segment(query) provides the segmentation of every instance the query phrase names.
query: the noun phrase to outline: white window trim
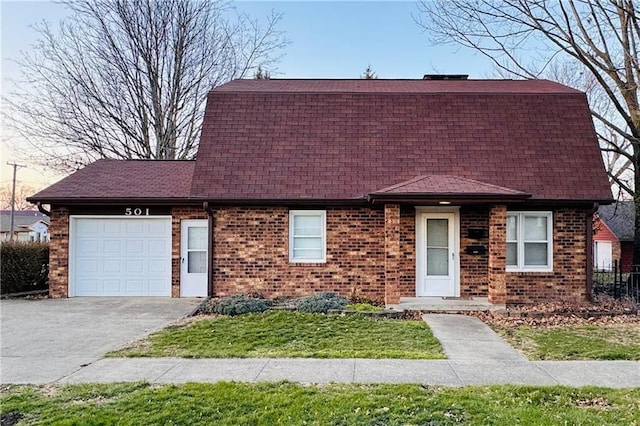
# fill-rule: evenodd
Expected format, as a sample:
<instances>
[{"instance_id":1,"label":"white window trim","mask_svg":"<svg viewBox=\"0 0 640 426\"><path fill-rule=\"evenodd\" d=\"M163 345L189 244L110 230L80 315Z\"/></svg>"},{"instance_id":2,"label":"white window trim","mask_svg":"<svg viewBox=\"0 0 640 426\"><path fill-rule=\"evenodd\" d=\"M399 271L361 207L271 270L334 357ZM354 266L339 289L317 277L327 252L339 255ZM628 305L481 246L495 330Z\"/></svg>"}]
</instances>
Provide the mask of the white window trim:
<instances>
[{"instance_id":1,"label":"white window trim","mask_svg":"<svg viewBox=\"0 0 640 426\"><path fill-rule=\"evenodd\" d=\"M326 210L289 210L289 263L326 263ZM321 232L322 248L321 246L322 253L322 257L313 259L313 258L298 259L294 258L294 216L303 216L301 215L312 216L321 216Z\"/></svg>"},{"instance_id":2,"label":"white window trim","mask_svg":"<svg viewBox=\"0 0 640 426\"><path fill-rule=\"evenodd\" d=\"M506 265L506 272L553 272L553 231L554 225L552 212L548 211L514 211L507 212L507 216L518 216L517 243L518 265ZM524 216L532 216L547 217L547 257L548 265L540 266L524 265Z\"/></svg>"}]
</instances>

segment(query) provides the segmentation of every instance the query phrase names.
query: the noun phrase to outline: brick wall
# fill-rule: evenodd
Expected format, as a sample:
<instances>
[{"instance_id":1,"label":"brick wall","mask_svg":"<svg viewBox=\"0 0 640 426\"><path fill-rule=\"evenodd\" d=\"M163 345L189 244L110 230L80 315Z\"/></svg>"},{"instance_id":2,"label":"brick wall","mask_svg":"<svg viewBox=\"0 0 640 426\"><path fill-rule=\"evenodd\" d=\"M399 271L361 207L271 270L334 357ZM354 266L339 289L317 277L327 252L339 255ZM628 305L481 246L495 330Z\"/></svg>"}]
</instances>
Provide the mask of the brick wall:
<instances>
[{"instance_id":1,"label":"brick wall","mask_svg":"<svg viewBox=\"0 0 640 426\"><path fill-rule=\"evenodd\" d=\"M524 272L520 273L510 272L506 273L507 285L507 304L527 304L561 300L566 301L580 302L586 300L586 258L587 254L586 245L587 240L585 231L588 209L570 208L553 210L553 272L549 273Z\"/></svg>"},{"instance_id":2,"label":"brick wall","mask_svg":"<svg viewBox=\"0 0 640 426\"><path fill-rule=\"evenodd\" d=\"M327 262L310 264L289 263L288 231L289 209L285 207L231 207L218 209L215 214L214 245L214 292L220 296L258 291L268 297L305 295L321 291L331 291L348 296L355 293L374 300L383 301L385 297L385 279L394 278L396 293L393 297L415 297L415 208L397 206L388 211L390 220L398 208L399 224L396 234L390 226L385 232L385 212L383 208L327 208ZM462 296L488 297L492 276L496 284L493 303L501 303L501 276L506 282L506 304L536 303L551 300L585 300L586 262L585 209L554 209L554 273L503 273L504 254L495 256L493 263L489 255L466 255L465 246L472 244L483 245L496 250L504 245L505 234L502 207L498 209L492 223L489 218L489 207L463 206L460 211L461 291ZM68 297L68 275L69 217L67 208L53 206L51 215L50 276L50 298ZM179 297L180 265L180 224L183 219L206 219L208 215L199 207L173 207L172 212L172 297ZM393 258L396 269L386 265L385 234L398 235L397 257ZM496 239L471 239L467 236L469 226L493 230Z\"/></svg>"},{"instance_id":3,"label":"brick wall","mask_svg":"<svg viewBox=\"0 0 640 426\"><path fill-rule=\"evenodd\" d=\"M216 295L225 296L237 293L258 292L270 297L306 295L322 291L332 291L347 296L354 292L371 299L383 301L385 293L385 233L384 212L383 208L327 208L327 244L326 263L290 263L288 250L289 220L289 209L285 207L229 207L217 209L215 213L214 240L214 290Z\"/></svg>"},{"instance_id":4,"label":"brick wall","mask_svg":"<svg viewBox=\"0 0 640 426\"><path fill-rule=\"evenodd\" d=\"M171 296L175 298L180 297L180 286L181 250L181 221L189 219L207 219L207 215L201 206L187 206L183 207L175 207L171 209L172 221L172 253L171 257L172 267L171 290Z\"/></svg>"},{"instance_id":5,"label":"brick wall","mask_svg":"<svg viewBox=\"0 0 640 426\"><path fill-rule=\"evenodd\" d=\"M400 227L401 223L400 216L400 206L397 204L385 204L384 209L385 233L384 237L385 241L385 296L384 300L386 304L397 304L400 300L400 264L403 260L400 255Z\"/></svg>"},{"instance_id":6,"label":"brick wall","mask_svg":"<svg viewBox=\"0 0 640 426\"><path fill-rule=\"evenodd\" d=\"M51 210L49 230L50 238L49 271L49 296L52 298L64 298L68 297L69 238L69 211L65 208L56 206L52 206Z\"/></svg>"},{"instance_id":7,"label":"brick wall","mask_svg":"<svg viewBox=\"0 0 640 426\"><path fill-rule=\"evenodd\" d=\"M473 245L482 246L488 250L489 246L489 241L488 236L483 238L469 238L469 228L479 228L488 232L489 228L489 206L463 206L460 210L460 279L461 283L460 290L461 296L480 297L488 297L488 266L489 258L488 251L484 254L466 254L466 247Z\"/></svg>"},{"instance_id":8,"label":"brick wall","mask_svg":"<svg viewBox=\"0 0 640 426\"><path fill-rule=\"evenodd\" d=\"M399 279L399 287L400 297L415 297L416 285L416 267L415 263L416 257L415 253L416 243L416 236L415 232L416 216L415 218L416 211L414 207L401 206L400 215L400 259L399 266L400 270Z\"/></svg>"},{"instance_id":9,"label":"brick wall","mask_svg":"<svg viewBox=\"0 0 640 426\"><path fill-rule=\"evenodd\" d=\"M489 238L488 277L488 302L495 304L503 304L508 303L507 298L508 287L505 270L506 266L506 219L507 209L505 205L492 205L489 211Z\"/></svg>"}]
</instances>

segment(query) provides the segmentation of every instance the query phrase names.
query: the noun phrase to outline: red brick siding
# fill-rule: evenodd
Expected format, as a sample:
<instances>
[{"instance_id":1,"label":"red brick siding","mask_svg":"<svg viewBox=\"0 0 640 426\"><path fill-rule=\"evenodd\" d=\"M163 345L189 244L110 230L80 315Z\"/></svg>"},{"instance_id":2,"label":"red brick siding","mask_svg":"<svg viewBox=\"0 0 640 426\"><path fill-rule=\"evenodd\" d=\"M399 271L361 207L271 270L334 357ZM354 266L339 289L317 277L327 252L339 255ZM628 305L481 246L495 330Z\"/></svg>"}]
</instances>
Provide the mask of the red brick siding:
<instances>
[{"instance_id":1,"label":"red brick siding","mask_svg":"<svg viewBox=\"0 0 640 426\"><path fill-rule=\"evenodd\" d=\"M260 292L269 297L304 295L320 291L331 291L346 295L355 293L381 302L385 296L385 279L394 278L396 297L415 296L415 210L412 206L399 208L399 225L385 230L385 211L381 208L327 208L327 262L318 264L289 264L288 241L289 208L236 208L220 208L215 214L214 247L214 293L224 296L237 293ZM490 284L493 276L495 284L493 301L501 304L501 283L506 276L506 304L536 303L551 300L583 300L586 295L586 237L584 233L587 210L581 209L559 209L554 211L554 273L504 273L504 251L497 250L504 245L504 211L497 207L495 220L490 221L488 207L464 207L460 209L461 281L461 294L480 297L491 295ZM50 282L50 297L68 297L68 277L69 217L67 208L53 206L51 215ZM172 297L179 297L180 265L180 222L185 219L206 219L206 213L199 207L173 207L172 212ZM484 245L499 252L492 263L489 255L467 255L464 248L470 244ZM391 244L386 249L397 252L394 263L386 263L385 234L398 236L398 248ZM490 232L490 239L473 240L467 237L469 227L487 228ZM395 217L396 206L389 210L389 219Z\"/></svg>"},{"instance_id":2,"label":"red brick siding","mask_svg":"<svg viewBox=\"0 0 640 426\"><path fill-rule=\"evenodd\" d=\"M400 297L415 297L416 285L416 257L415 253L416 243L416 235L415 231L416 217L416 211L414 207L408 207L402 206L400 214L400 262L399 266L400 270L399 283L399 287Z\"/></svg>"},{"instance_id":3,"label":"red brick siding","mask_svg":"<svg viewBox=\"0 0 640 426\"><path fill-rule=\"evenodd\" d=\"M480 297L488 297L488 266L489 258L488 251L485 254L466 254L466 247L473 245L483 246L488 250L489 246L489 237L476 239L468 237L469 228L477 228L485 230L488 235L489 227L489 206L463 206L460 210L460 291L461 296Z\"/></svg>"},{"instance_id":4,"label":"red brick siding","mask_svg":"<svg viewBox=\"0 0 640 426\"><path fill-rule=\"evenodd\" d=\"M201 207L191 206L187 206L185 207L175 207L171 209L172 221L172 253L171 257L172 267L171 290L171 296L175 298L180 297L180 279L181 257L181 221L189 219L207 219L207 214Z\"/></svg>"},{"instance_id":5,"label":"red brick siding","mask_svg":"<svg viewBox=\"0 0 640 426\"><path fill-rule=\"evenodd\" d=\"M50 238L49 271L49 296L52 298L64 298L68 297L69 251L69 218L68 209L52 205L49 228Z\"/></svg>"},{"instance_id":6,"label":"red brick siding","mask_svg":"<svg viewBox=\"0 0 640 426\"><path fill-rule=\"evenodd\" d=\"M529 304L561 300L565 301L580 302L586 300L586 272L587 252L586 248L587 240L585 231L588 209L565 208L553 210L553 272L549 273L527 272L507 272L507 304Z\"/></svg>"},{"instance_id":7,"label":"red brick siding","mask_svg":"<svg viewBox=\"0 0 640 426\"><path fill-rule=\"evenodd\" d=\"M356 292L367 298L383 301L385 292L385 232L384 213L383 209L357 208L327 208L327 246L326 263L290 263L288 250L289 220L289 209L285 207L229 207L217 209L215 213L214 246L214 290L216 295L223 296L239 293L258 292L270 297L306 295L322 291L330 291L345 295Z\"/></svg>"},{"instance_id":8,"label":"red brick siding","mask_svg":"<svg viewBox=\"0 0 640 426\"><path fill-rule=\"evenodd\" d=\"M505 205L493 205L489 211L489 237L488 278L488 299L490 303L497 304L504 304L508 302L508 287L505 270L506 266L506 218L507 210Z\"/></svg>"},{"instance_id":9,"label":"red brick siding","mask_svg":"<svg viewBox=\"0 0 640 426\"><path fill-rule=\"evenodd\" d=\"M388 204L384 206L385 222L385 304L397 304L400 300L400 268L399 266L402 261L400 254L400 206L396 204Z\"/></svg>"}]
</instances>

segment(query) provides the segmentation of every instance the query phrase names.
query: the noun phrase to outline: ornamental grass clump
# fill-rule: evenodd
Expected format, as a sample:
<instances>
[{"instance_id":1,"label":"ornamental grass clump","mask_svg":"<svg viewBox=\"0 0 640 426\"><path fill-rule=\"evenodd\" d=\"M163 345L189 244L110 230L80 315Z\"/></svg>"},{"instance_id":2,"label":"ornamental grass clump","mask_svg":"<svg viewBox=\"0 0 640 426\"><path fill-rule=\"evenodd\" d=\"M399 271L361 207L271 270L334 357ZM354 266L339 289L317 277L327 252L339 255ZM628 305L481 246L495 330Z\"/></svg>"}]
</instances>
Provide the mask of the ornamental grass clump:
<instances>
[{"instance_id":1,"label":"ornamental grass clump","mask_svg":"<svg viewBox=\"0 0 640 426\"><path fill-rule=\"evenodd\" d=\"M301 298L297 302L296 307L298 311L309 313L326 313L329 311L342 311L349 302L349 301L346 297L340 296L329 292L325 292Z\"/></svg>"},{"instance_id":2,"label":"ornamental grass clump","mask_svg":"<svg viewBox=\"0 0 640 426\"><path fill-rule=\"evenodd\" d=\"M231 316L240 315L250 313L259 313L267 311L270 307L270 302L265 299L252 297L240 294L218 300L212 310L216 313Z\"/></svg>"}]
</instances>

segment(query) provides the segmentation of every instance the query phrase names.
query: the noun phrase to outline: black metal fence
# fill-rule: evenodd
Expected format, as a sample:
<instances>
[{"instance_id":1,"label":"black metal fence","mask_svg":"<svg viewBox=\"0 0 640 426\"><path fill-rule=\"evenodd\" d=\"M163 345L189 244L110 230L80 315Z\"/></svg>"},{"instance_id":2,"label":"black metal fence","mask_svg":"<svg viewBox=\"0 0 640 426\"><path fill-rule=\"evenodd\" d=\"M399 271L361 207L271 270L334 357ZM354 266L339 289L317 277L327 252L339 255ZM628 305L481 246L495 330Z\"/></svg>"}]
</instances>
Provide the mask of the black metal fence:
<instances>
[{"instance_id":1,"label":"black metal fence","mask_svg":"<svg viewBox=\"0 0 640 426\"><path fill-rule=\"evenodd\" d=\"M593 283L593 290L594 296L603 295L607 295L616 299L627 299L634 300L636 304L640 304L640 265L633 265L630 272L623 272L619 261L615 260L609 270L594 270Z\"/></svg>"}]
</instances>

